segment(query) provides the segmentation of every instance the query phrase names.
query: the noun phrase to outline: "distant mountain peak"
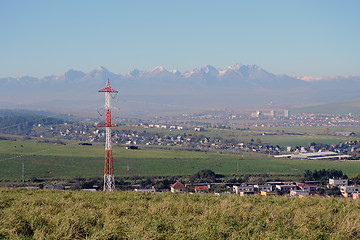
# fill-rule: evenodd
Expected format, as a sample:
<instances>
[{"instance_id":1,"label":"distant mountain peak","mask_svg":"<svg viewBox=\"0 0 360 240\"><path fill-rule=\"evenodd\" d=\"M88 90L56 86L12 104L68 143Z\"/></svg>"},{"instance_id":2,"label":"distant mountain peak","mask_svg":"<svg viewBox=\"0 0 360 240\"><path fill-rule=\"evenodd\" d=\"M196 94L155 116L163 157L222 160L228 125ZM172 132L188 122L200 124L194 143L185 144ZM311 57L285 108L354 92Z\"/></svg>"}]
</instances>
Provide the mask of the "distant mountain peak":
<instances>
[{"instance_id":1,"label":"distant mountain peak","mask_svg":"<svg viewBox=\"0 0 360 240\"><path fill-rule=\"evenodd\" d=\"M254 70L264 70L262 68L257 65L253 64L248 66L250 67Z\"/></svg>"},{"instance_id":2,"label":"distant mountain peak","mask_svg":"<svg viewBox=\"0 0 360 240\"><path fill-rule=\"evenodd\" d=\"M179 75L182 73L176 69L172 69L174 70L169 71L175 75Z\"/></svg>"},{"instance_id":3,"label":"distant mountain peak","mask_svg":"<svg viewBox=\"0 0 360 240\"><path fill-rule=\"evenodd\" d=\"M196 73L199 74L210 74L208 73L214 74L218 74L218 69L214 67L211 65L207 65L205 66L200 68L196 68L192 71L186 73L187 76L190 76Z\"/></svg>"},{"instance_id":4,"label":"distant mountain peak","mask_svg":"<svg viewBox=\"0 0 360 240\"><path fill-rule=\"evenodd\" d=\"M97 69L96 67L96 71L101 72L109 72L105 67L101 66L100 65Z\"/></svg>"},{"instance_id":5,"label":"distant mountain peak","mask_svg":"<svg viewBox=\"0 0 360 240\"><path fill-rule=\"evenodd\" d=\"M219 72L219 76L224 76L230 74L234 74L239 75L239 74L243 76L248 76L248 74L254 71L261 70L263 70L262 69L255 65L245 65L237 63L237 64L230 66L223 70L220 70Z\"/></svg>"},{"instance_id":6,"label":"distant mountain peak","mask_svg":"<svg viewBox=\"0 0 360 240\"><path fill-rule=\"evenodd\" d=\"M167 71L161 66L159 66L155 68L151 71L154 72L158 72Z\"/></svg>"},{"instance_id":7,"label":"distant mountain peak","mask_svg":"<svg viewBox=\"0 0 360 240\"><path fill-rule=\"evenodd\" d=\"M218 72L218 71L214 66L210 65L205 65L207 66L203 67L203 69L205 72L206 73L214 72Z\"/></svg>"},{"instance_id":8,"label":"distant mountain peak","mask_svg":"<svg viewBox=\"0 0 360 240\"><path fill-rule=\"evenodd\" d=\"M241 63L237 63L231 66L227 67L227 69L236 70L237 70L244 66L245 65L239 64Z\"/></svg>"},{"instance_id":9,"label":"distant mountain peak","mask_svg":"<svg viewBox=\"0 0 360 240\"><path fill-rule=\"evenodd\" d=\"M69 70L63 75L65 79L63 80L71 81L75 81L80 79L84 77L86 74L81 71L78 71L76 70L71 69ZM63 78L61 77L56 77L55 80L60 80Z\"/></svg>"},{"instance_id":10,"label":"distant mountain peak","mask_svg":"<svg viewBox=\"0 0 360 240\"><path fill-rule=\"evenodd\" d=\"M138 77L140 74L141 73L140 70L136 69L135 69L131 71L126 74L127 77Z\"/></svg>"},{"instance_id":11,"label":"distant mountain peak","mask_svg":"<svg viewBox=\"0 0 360 240\"><path fill-rule=\"evenodd\" d=\"M72 69L70 69L66 72L65 71L65 75L67 73L78 72L79 72L79 71Z\"/></svg>"}]
</instances>

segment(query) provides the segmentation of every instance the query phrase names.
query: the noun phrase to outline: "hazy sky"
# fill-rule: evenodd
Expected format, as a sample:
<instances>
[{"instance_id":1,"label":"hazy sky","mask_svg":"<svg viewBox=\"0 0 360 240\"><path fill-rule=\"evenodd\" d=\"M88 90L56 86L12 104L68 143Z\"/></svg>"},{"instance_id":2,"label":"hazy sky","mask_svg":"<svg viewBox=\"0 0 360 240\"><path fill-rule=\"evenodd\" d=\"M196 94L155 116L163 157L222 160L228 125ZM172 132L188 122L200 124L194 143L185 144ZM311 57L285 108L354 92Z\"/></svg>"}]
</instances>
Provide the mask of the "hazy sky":
<instances>
[{"instance_id":1,"label":"hazy sky","mask_svg":"<svg viewBox=\"0 0 360 240\"><path fill-rule=\"evenodd\" d=\"M66 70L73 69L88 72L101 65L116 73L124 74L134 69L149 70L157 66L184 71L207 65L223 68L238 63L246 65L255 64L272 73L294 76L305 76L360 75L360 0L334 1L329 0L275 1L266 0L262 1L251 0L245 1L202 1L198 0L160 1L138 0L120 1L63 0L59 1L37 0L0 0L0 77L15 77L27 75L38 77L63 74Z\"/></svg>"}]
</instances>

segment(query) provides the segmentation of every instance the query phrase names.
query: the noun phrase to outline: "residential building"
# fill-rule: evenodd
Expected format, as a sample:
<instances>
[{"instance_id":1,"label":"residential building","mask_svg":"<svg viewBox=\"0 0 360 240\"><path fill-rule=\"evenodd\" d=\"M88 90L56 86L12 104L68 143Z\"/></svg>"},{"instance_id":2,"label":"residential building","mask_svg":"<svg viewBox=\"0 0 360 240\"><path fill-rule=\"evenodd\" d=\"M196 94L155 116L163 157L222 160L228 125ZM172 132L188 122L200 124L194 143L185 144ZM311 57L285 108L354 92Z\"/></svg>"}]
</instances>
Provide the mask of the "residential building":
<instances>
[{"instance_id":1,"label":"residential building","mask_svg":"<svg viewBox=\"0 0 360 240\"><path fill-rule=\"evenodd\" d=\"M272 192L272 186L267 184L265 185L260 185L256 184L255 186L254 184L254 190L258 192L263 192L261 191L268 192Z\"/></svg>"},{"instance_id":2,"label":"residential building","mask_svg":"<svg viewBox=\"0 0 360 240\"><path fill-rule=\"evenodd\" d=\"M134 189L135 192L144 193L155 193L156 191L156 189L155 188L145 189L139 188Z\"/></svg>"},{"instance_id":3,"label":"residential building","mask_svg":"<svg viewBox=\"0 0 360 240\"><path fill-rule=\"evenodd\" d=\"M181 193L186 192L186 188L181 182L177 181L177 182L173 184L170 186L172 194L173 193Z\"/></svg>"},{"instance_id":4,"label":"residential building","mask_svg":"<svg viewBox=\"0 0 360 240\"><path fill-rule=\"evenodd\" d=\"M310 184L298 184L297 186L301 189L299 190L308 191L313 191L317 190L318 187L316 185Z\"/></svg>"},{"instance_id":5,"label":"residential building","mask_svg":"<svg viewBox=\"0 0 360 240\"><path fill-rule=\"evenodd\" d=\"M290 157L291 159L310 160L318 160L335 159L335 160L344 158L348 158L351 156L347 155L341 155L338 153L329 151L321 152L313 152L307 153L306 149L303 147L302 147L299 154L291 154Z\"/></svg>"},{"instance_id":6,"label":"residential building","mask_svg":"<svg viewBox=\"0 0 360 240\"><path fill-rule=\"evenodd\" d=\"M356 193L360 193L360 187L358 186L339 186L340 191L341 193L345 198L352 197L353 194Z\"/></svg>"},{"instance_id":7,"label":"residential building","mask_svg":"<svg viewBox=\"0 0 360 240\"><path fill-rule=\"evenodd\" d=\"M276 185L276 190L280 191L281 192L290 192L292 190L296 190L297 188L297 186L292 184L288 185Z\"/></svg>"},{"instance_id":8,"label":"residential building","mask_svg":"<svg viewBox=\"0 0 360 240\"><path fill-rule=\"evenodd\" d=\"M290 190L290 196L293 197L305 196L309 196L309 191L299 190Z\"/></svg>"},{"instance_id":9,"label":"residential building","mask_svg":"<svg viewBox=\"0 0 360 240\"><path fill-rule=\"evenodd\" d=\"M335 135L340 136L350 137L356 135L354 132L335 132Z\"/></svg>"},{"instance_id":10,"label":"residential building","mask_svg":"<svg viewBox=\"0 0 360 240\"><path fill-rule=\"evenodd\" d=\"M265 192L267 191L261 191L261 196L277 196L278 195L277 191Z\"/></svg>"},{"instance_id":11,"label":"residential building","mask_svg":"<svg viewBox=\"0 0 360 240\"><path fill-rule=\"evenodd\" d=\"M253 191L250 191L246 192L239 192L239 195L242 196L250 196L255 194L255 192Z\"/></svg>"},{"instance_id":12,"label":"residential building","mask_svg":"<svg viewBox=\"0 0 360 240\"><path fill-rule=\"evenodd\" d=\"M339 178L339 179L334 178L330 178L329 181L329 185L335 187L343 186L347 186L348 184L348 179L343 179Z\"/></svg>"},{"instance_id":13,"label":"residential building","mask_svg":"<svg viewBox=\"0 0 360 240\"><path fill-rule=\"evenodd\" d=\"M60 184L49 184L51 185L46 185L42 188L45 190L64 190L64 186Z\"/></svg>"},{"instance_id":14,"label":"residential building","mask_svg":"<svg viewBox=\"0 0 360 240\"><path fill-rule=\"evenodd\" d=\"M205 186L195 186L195 188L194 188L196 193L208 193L209 191L209 186L207 185Z\"/></svg>"},{"instance_id":15,"label":"residential building","mask_svg":"<svg viewBox=\"0 0 360 240\"><path fill-rule=\"evenodd\" d=\"M235 192L235 194L240 194L242 192L254 192L254 186L250 185L243 185L239 186L233 186L233 192Z\"/></svg>"}]
</instances>

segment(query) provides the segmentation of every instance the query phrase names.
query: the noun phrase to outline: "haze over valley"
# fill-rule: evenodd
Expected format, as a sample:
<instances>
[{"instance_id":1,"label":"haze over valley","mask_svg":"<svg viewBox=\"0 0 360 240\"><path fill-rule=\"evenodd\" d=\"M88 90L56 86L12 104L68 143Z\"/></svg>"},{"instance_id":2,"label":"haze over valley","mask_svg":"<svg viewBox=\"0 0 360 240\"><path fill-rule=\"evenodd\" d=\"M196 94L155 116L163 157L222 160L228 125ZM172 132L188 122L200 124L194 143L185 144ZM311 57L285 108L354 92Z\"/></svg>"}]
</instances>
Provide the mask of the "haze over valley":
<instances>
[{"instance_id":1,"label":"haze over valley","mask_svg":"<svg viewBox=\"0 0 360 240\"><path fill-rule=\"evenodd\" d=\"M176 112L192 112L208 110L235 109L290 108L294 106L314 105L322 103L350 102L359 100L358 92L360 91L360 76L339 76L319 78L305 77L294 77L272 73L256 65L248 65L236 64L223 69L209 65L184 72L157 67L150 71L134 69L126 74L116 74L103 67L99 67L89 72L70 70L59 76L54 75L38 78L28 76L0 78L0 108L40 109L49 111L73 111L94 112L102 103L103 96L96 91L103 87L108 78L113 88L119 90L119 94L115 99L113 104L121 110L122 114L137 115L158 114Z\"/></svg>"}]
</instances>

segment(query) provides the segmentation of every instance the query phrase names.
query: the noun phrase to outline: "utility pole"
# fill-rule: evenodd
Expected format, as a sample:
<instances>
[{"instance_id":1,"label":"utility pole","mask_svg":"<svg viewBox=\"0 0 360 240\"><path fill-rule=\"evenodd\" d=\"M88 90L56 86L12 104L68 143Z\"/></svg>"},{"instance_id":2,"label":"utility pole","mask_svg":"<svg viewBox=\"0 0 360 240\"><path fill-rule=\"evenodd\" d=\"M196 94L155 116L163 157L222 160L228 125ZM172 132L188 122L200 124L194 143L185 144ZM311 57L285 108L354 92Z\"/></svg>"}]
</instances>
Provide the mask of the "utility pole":
<instances>
[{"instance_id":1,"label":"utility pole","mask_svg":"<svg viewBox=\"0 0 360 240\"><path fill-rule=\"evenodd\" d=\"M22 181L24 184L24 175L25 171L24 162L22 162Z\"/></svg>"},{"instance_id":2,"label":"utility pole","mask_svg":"<svg viewBox=\"0 0 360 240\"><path fill-rule=\"evenodd\" d=\"M114 127L118 125L111 123L111 115L110 96L113 98L117 95L111 96L111 93L117 94L118 92L110 87L109 79L108 78L105 88L102 89L97 92L105 92L105 106L104 104L105 112L106 116L105 114L106 121L102 124L97 127L105 127L106 131L105 155L104 176L104 186L103 191L113 191L115 188L113 161L113 159L111 141L111 127Z\"/></svg>"}]
</instances>

